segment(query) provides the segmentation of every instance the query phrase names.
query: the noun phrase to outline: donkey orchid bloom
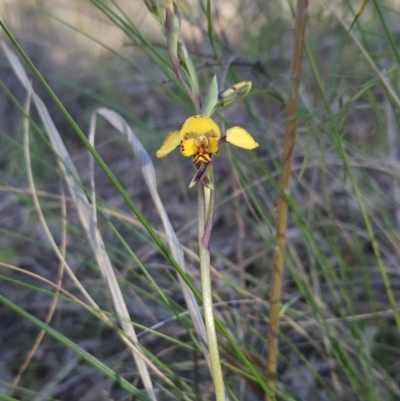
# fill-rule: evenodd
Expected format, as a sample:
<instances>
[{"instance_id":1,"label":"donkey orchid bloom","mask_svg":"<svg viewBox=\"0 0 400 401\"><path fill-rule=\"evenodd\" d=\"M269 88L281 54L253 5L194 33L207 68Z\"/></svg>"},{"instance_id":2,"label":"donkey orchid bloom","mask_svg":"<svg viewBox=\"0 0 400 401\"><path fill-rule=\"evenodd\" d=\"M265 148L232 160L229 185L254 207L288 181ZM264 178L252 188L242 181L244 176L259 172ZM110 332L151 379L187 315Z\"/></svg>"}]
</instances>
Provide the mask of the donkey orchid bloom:
<instances>
[{"instance_id":1,"label":"donkey orchid bloom","mask_svg":"<svg viewBox=\"0 0 400 401\"><path fill-rule=\"evenodd\" d=\"M250 150L260 146L245 129L236 126L228 129L225 136L221 137L221 133L217 124L209 117L201 115L195 115L187 119L184 123L180 131L176 130L169 133L164 142L156 154L157 158L162 158L179 146L183 156L188 157L193 156L193 163L198 168L203 164L207 165L211 163L211 157L218 152L220 143L227 142L242 148Z\"/></svg>"}]
</instances>

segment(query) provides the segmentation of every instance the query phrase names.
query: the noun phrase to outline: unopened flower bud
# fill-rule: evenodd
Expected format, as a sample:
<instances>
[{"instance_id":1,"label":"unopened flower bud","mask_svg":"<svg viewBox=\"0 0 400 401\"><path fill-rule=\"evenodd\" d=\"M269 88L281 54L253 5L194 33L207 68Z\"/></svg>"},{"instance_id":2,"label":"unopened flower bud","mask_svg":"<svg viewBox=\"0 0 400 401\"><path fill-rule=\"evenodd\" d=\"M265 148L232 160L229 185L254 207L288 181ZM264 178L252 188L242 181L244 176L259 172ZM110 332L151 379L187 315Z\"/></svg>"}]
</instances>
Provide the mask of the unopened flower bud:
<instances>
[{"instance_id":1,"label":"unopened flower bud","mask_svg":"<svg viewBox=\"0 0 400 401\"><path fill-rule=\"evenodd\" d=\"M219 97L217 105L220 107L226 106L234 102L247 94L251 89L252 85L251 81L243 81L239 83L238 83L219 94Z\"/></svg>"},{"instance_id":2,"label":"unopened flower bud","mask_svg":"<svg viewBox=\"0 0 400 401\"><path fill-rule=\"evenodd\" d=\"M166 17L165 22L167 42L172 61L174 64L179 63L178 54L178 45L180 30L180 19L179 14L176 13L177 8L173 1L171 1L169 6L166 10Z\"/></svg>"}]
</instances>

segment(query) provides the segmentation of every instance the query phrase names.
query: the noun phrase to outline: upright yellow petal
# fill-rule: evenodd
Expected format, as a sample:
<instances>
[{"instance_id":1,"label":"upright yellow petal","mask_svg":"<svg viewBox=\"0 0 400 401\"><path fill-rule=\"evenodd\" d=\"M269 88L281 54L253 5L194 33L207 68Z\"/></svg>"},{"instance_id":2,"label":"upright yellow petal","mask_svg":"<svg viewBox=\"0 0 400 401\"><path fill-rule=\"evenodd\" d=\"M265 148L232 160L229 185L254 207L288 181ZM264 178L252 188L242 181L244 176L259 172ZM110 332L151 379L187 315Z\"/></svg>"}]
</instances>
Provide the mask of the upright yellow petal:
<instances>
[{"instance_id":1,"label":"upright yellow petal","mask_svg":"<svg viewBox=\"0 0 400 401\"><path fill-rule=\"evenodd\" d=\"M198 148L195 144L195 140L193 139L186 139L188 140L183 140L180 147L181 152L183 156L188 157L193 155L197 153L198 149Z\"/></svg>"},{"instance_id":2,"label":"upright yellow petal","mask_svg":"<svg viewBox=\"0 0 400 401\"><path fill-rule=\"evenodd\" d=\"M200 115L196 115L188 118L184 123L180 132L180 137L182 141L199 135L205 135L210 138L210 137L218 139L222 136L221 135L220 130L218 126L210 117Z\"/></svg>"},{"instance_id":3,"label":"upright yellow petal","mask_svg":"<svg viewBox=\"0 0 400 401\"><path fill-rule=\"evenodd\" d=\"M174 131L170 133L169 133L163 143L159 150L157 151L156 156L157 158L161 158L165 156L173 150L179 145L181 141L179 133L179 131Z\"/></svg>"},{"instance_id":4,"label":"upright yellow petal","mask_svg":"<svg viewBox=\"0 0 400 401\"><path fill-rule=\"evenodd\" d=\"M232 144L245 149L253 149L259 146L259 145L249 133L244 129L236 126L231 128L227 130L226 137L226 141Z\"/></svg>"}]
</instances>

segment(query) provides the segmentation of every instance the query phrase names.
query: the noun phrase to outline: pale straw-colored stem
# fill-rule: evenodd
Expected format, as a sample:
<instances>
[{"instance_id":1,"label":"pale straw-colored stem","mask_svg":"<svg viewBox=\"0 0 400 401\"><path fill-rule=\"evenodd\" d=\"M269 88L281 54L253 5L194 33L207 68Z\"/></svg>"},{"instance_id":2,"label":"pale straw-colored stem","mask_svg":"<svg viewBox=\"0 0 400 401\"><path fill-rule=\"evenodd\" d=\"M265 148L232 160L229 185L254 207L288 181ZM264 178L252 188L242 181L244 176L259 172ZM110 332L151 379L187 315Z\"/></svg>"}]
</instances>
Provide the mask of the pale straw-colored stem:
<instances>
[{"instance_id":1,"label":"pale straw-colored stem","mask_svg":"<svg viewBox=\"0 0 400 401\"><path fill-rule=\"evenodd\" d=\"M276 226L276 243L274 252L272 277L270 297L270 318L267 345L267 384L273 393L276 386L276 377L278 353L279 317L281 290L281 281L283 266L283 251L285 244L286 231L287 227L288 207L287 198L289 194L293 152L296 136L296 116L300 77L303 54L305 29L306 25L308 0L298 0L296 8L296 18L293 43L291 71L291 89L287 100L286 109L286 124L284 140L284 147L281 160L280 188L281 192L278 203L278 210ZM271 397L267 394L265 400L270 401Z\"/></svg>"},{"instance_id":2,"label":"pale straw-colored stem","mask_svg":"<svg viewBox=\"0 0 400 401\"><path fill-rule=\"evenodd\" d=\"M211 363L212 377L215 389L216 401L225 401L225 392L222 372L219 354L217 337L214 320L214 316L212 296L210 268L210 249L209 245L215 205L215 199L214 190L207 188L200 182L198 185L198 237L202 293L203 301L203 309L209 350Z\"/></svg>"}]
</instances>

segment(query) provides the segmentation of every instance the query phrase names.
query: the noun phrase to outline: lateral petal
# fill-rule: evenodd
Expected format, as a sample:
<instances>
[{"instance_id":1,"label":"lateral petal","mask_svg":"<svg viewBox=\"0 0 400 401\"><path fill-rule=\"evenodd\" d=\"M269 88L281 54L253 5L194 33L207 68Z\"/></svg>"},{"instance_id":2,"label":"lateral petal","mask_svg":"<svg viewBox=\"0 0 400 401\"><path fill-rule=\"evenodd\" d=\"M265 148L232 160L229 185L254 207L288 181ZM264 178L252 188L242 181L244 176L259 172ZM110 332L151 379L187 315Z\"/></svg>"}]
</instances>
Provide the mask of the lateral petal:
<instances>
[{"instance_id":1,"label":"lateral petal","mask_svg":"<svg viewBox=\"0 0 400 401\"><path fill-rule=\"evenodd\" d=\"M255 148L259 146L259 145L249 133L244 129L240 127L235 126L227 130L226 135L226 141L232 144L242 148L250 150Z\"/></svg>"},{"instance_id":2,"label":"lateral petal","mask_svg":"<svg viewBox=\"0 0 400 401\"><path fill-rule=\"evenodd\" d=\"M191 138L196 137L200 135L204 135L210 138L214 138L218 139L222 136L219 128L217 124L209 117L200 115L196 115L188 118L184 123L180 132L180 137L182 141Z\"/></svg>"},{"instance_id":3,"label":"lateral petal","mask_svg":"<svg viewBox=\"0 0 400 401\"><path fill-rule=\"evenodd\" d=\"M209 141L209 143L207 149L208 153L212 154L216 154L218 152L219 148L219 144L218 140L214 138L210 138Z\"/></svg>"},{"instance_id":4,"label":"lateral petal","mask_svg":"<svg viewBox=\"0 0 400 401\"><path fill-rule=\"evenodd\" d=\"M183 140L181 143L180 149L183 156L188 157L193 155L197 153L198 148L195 144L195 140L193 139L185 139L187 140Z\"/></svg>"},{"instance_id":5,"label":"lateral petal","mask_svg":"<svg viewBox=\"0 0 400 401\"><path fill-rule=\"evenodd\" d=\"M180 132L176 130L177 131L173 131L168 134L159 150L157 151L156 156L157 158L161 158L165 156L175 149L179 145L181 141L180 136Z\"/></svg>"}]
</instances>

